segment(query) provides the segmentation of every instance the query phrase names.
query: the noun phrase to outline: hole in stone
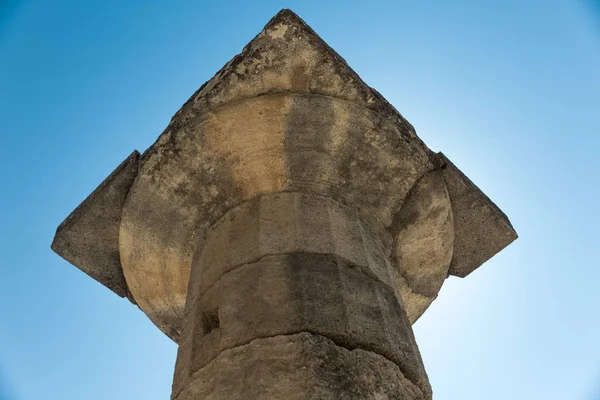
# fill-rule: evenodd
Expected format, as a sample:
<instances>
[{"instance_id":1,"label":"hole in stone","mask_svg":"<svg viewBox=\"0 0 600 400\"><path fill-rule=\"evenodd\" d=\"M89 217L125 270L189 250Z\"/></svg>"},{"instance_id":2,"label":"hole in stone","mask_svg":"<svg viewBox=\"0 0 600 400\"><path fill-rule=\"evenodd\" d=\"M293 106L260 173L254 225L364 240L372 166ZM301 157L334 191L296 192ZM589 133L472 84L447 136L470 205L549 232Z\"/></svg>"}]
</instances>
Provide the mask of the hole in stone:
<instances>
[{"instance_id":1,"label":"hole in stone","mask_svg":"<svg viewBox=\"0 0 600 400\"><path fill-rule=\"evenodd\" d=\"M218 314L218 309L216 308L209 311L202 312L202 322L203 330L205 335L209 333L213 330L220 327L220 322Z\"/></svg>"}]
</instances>

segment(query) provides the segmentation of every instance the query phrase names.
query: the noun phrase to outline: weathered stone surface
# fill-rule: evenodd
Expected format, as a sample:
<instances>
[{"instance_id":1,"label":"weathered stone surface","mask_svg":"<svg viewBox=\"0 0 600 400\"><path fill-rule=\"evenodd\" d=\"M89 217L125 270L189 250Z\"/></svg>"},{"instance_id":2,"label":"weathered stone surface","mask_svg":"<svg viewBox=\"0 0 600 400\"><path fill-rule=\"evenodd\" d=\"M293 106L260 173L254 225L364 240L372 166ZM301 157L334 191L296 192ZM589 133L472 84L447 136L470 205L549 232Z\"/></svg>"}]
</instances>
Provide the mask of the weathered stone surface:
<instances>
[{"instance_id":1,"label":"weathered stone surface","mask_svg":"<svg viewBox=\"0 0 600 400\"><path fill-rule=\"evenodd\" d=\"M417 320L436 297L444 281L447 277L454 246L454 234L453 213L451 203L441 171L437 169L425 174L413 187L401 210L396 217L393 229L396 233L395 241L396 247L396 260L401 278L401 290L402 296L405 300L404 305L411 324Z\"/></svg>"},{"instance_id":2,"label":"weathered stone surface","mask_svg":"<svg viewBox=\"0 0 600 400\"><path fill-rule=\"evenodd\" d=\"M122 297L127 297L133 301L123 274L119 256L119 230L121 219L121 211L127 194L137 173L139 153L135 151L125 160L65 219L57 229L51 248L62 257L96 280Z\"/></svg>"},{"instance_id":3,"label":"weathered stone surface","mask_svg":"<svg viewBox=\"0 0 600 400\"><path fill-rule=\"evenodd\" d=\"M505 215L444 156L432 153L416 135L412 126L384 99L360 79L336 53L293 13L285 9L269 22L263 31L183 105L159 139L139 159L136 151L59 226L52 249L121 296L130 297L162 331L180 344L172 394L179 400L252 398L431 399L431 391L411 326L435 298L449 272L464 277L517 237Z\"/></svg>"},{"instance_id":4,"label":"weathered stone surface","mask_svg":"<svg viewBox=\"0 0 600 400\"><path fill-rule=\"evenodd\" d=\"M119 294L134 300L157 326L180 345L172 393L179 400L202 398L319 398L430 399L432 394L410 326L435 298L448 273L464 277L517 237L505 215L444 156L432 153L416 135L412 126L291 11L284 10L238 55L192 96L173 118L166 130L139 160L135 152L59 227L52 249Z\"/></svg>"},{"instance_id":5,"label":"weathered stone surface","mask_svg":"<svg viewBox=\"0 0 600 400\"><path fill-rule=\"evenodd\" d=\"M361 215L379 229L397 230L398 213L411 187L427 172L436 168L439 159L419 140L410 124L374 90L367 86L346 63L299 18L288 10L282 10L246 48L194 94L175 116L158 141L145 152L140 162L140 173L118 193L128 196L124 206L119 195L102 206L107 210L98 226L97 216L75 217L77 229L61 224L53 247L66 258L122 296L131 292L142 309L156 325L176 341L180 332L192 256L207 229L229 209L264 194L286 191L297 191L322 195L344 204L357 207ZM449 273L463 277L517 237L505 216L448 161L444 173L457 223L455 250ZM406 243L419 239L424 247L425 239L410 238L420 230L412 227L395 239L401 243L399 257L405 259L392 274L391 281L397 281L411 319L415 320L434 298L443 262L422 263ZM72 215L79 215L93 204L86 200ZM426 293L409 285L421 286L431 276ZM116 221L121 221L120 235L110 229ZM449 238L445 225L437 244ZM427 221L422 217L421 227L440 222ZM417 276L422 276L421 283L415 284ZM473 222L477 230L467 229ZM118 236L119 248L113 249Z\"/></svg>"},{"instance_id":6,"label":"weathered stone surface","mask_svg":"<svg viewBox=\"0 0 600 400\"><path fill-rule=\"evenodd\" d=\"M200 116L175 132L165 133L143 157L139 172L124 206L120 240L122 264L128 284L138 303L151 320L175 339L180 331L179 321L182 315L192 255L206 228L216 222L227 210L262 194L286 191L299 191L322 195L355 207L368 219L376 219L384 226L390 225L412 185L427 171L434 168L427 149L404 134L397 126L366 107L331 97L301 94L273 94L236 102Z\"/></svg>"},{"instance_id":7,"label":"weathered stone surface","mask_svg":"<svg viewBox=\"0 0 600 400\"><path fill-rule=\"evenodd\" d=\"M321 39L304 21L291 11L283 9L271 19L261 32L237 55L231 60L196 92L182 107L172 119L170 127L185 126L189 121L205 113L228 103L274 93L311 93L337 98L358 104L368 108L397 125L402 134L414 140L420 141L411 125L375 90L367 85L348 65L345 60Z\"/></svg>"},{"instance_id":8,"label":"weathered stone surface","mask_svg":"<svg viewBox=\"0 0 600 400\"><path fill-rule=\"evenodd\" d=\"M397 362L406 374L427 387L427 380L410 326L402 308L395 268L390 262L389 245L391 239L385 229L377 228L377 220L365 221L356 209L322 196L296 192L284 192L260 196L230 210L209 229L194 258L186 305L184 329L179 341L180 345L174 380L174 393L181 391L187 383L190 374L208 363L224 350L250 341L256 338L307 331L324 335L352 348L371 349Z\"/></svg>"},{"instance_id":9,"label":"weathered stone surface","mask_svg":"<svg viewBox=\"0 0 600 400\"><path fill-rule=\"evenodd\" d=\"M204 231L230 208L260 194L291 190L299 190L327 195L339 201L359 206L364 213L374 213L385 225L390 222L412 184L431 167L430 152L416 136L412 127L375 91L370 88L300 19L289 11L281 11L246 48L211 79L184 105L158 140L143 156L140 172L125 206L121 234L121 259L128 284L140 306L153 322L175 340L179 334L186 287L193 250Z\"/></svg>"},{"instance_id":10,"label":"weathered stone surface","mask_svg":"<svg viewBox=\"0 0 600 400\"><path fill-rule=\"evenodd\" d=\"M398 229L393 224L411 187L423 174L435 168L437 159L416 136L412 127L385 100L369 87L301 20L288 10L275 17L255 39L187 102L155 144L142 157L139 174L134 182L122 212L116 202L110 212L121 217L119 251L113 251L113 261L118 253L127 284L123 282L118 264L112 261L107 264L90 252L86 269L122 295L126 294L123 287L131 291L142 309L157 326L175 340L179 337L192 256L206 230L228 210L252 198L282 191L299 191L327 196L341 203L356 206L364 218L374 221L379 228ZM435 296L433 289L427 294L406 282L410 269L436 280L434 273L405 260L398 268L398 284L412 321L421 314ZM449 272L464 276L511 239L492 239L475 255L479 245L463 234L456 244L460 249ZM90 243L116 242L114 232L111 238L86 220L84 229ZM457 203L453 208L461 211L462 220L479 217L469 215L470 210ZM397 239L405 243L416 230ZM405 254L399 254L406 260L416 260ZM70 245L77 248L78 238ZM457 181L448 175L447 181Z\"/></svg>"},{"instance_id":11,"label":"weathered stone surface","mask_svg":"<svg viewBox=\"0 0 600 400\"><path fill-rule=\"evenodd\" d=\"M306 253L267 256L256 262L242 266L224 275L191 305L195 314L191 354L191 373L206 365L225 349L236 347L257 338L302 332L309 332L325 336L349 348L359 348L375 352L395 362L400 368L405 376L421 388L428 388L428 381L410 324L393 290L376 279L365 274L358 267L347 263L335 256Z\"/></svg>"},{"instance_id":12,"label":"weathered stone surface","mask_svg":"<svg viewBox=\"0 0 600 400\"><path fill-rule=\"evenodd\" d=\"M209 228L202 246L198 246L197 252L201 253L191 264L201 270L200 285L197 289L200 294L215 283L222 275L244 264L254 262L268 255L299 253L334 254L351 264L359 266L365 273L392 287L396 285L389 273L391 269L389 244L392 238L382 229L372 229L377 220L363 221L356 209L345 205L326 197L298 192L283 192L260 196L230 210L218 221Z\"/></svg>"},{"instance_id":13,"label":"weathered stone surface","mask_svg":"<svg viewBox=\"0 0 600 400\"><path fill-rule=\"evenodd\" d=\"M439 153L444 162L443 173L447 186L452 205L455 229L454 251L449 271L453 276L465 277L517 238L517 234L505 214L468 178L447 158L443 154Z\"/></svg>"},{"instance_id":14,"label":"weathered stone surface","mask_svg":"<svg viewBox=\"0 0 600 400\"><path fill-rule=\"evenodd\" d=\"M259 339L224 352L192 376L186 390L173 397L174 400L282 400L330 399L349 400L425 400L431 398L431 392L422 393L411 381L406 378L394 363L377 354L359 349L349 350L336 344L324 337L307 333L300 333L293 335Z\"/></svg>"}]
</instances>

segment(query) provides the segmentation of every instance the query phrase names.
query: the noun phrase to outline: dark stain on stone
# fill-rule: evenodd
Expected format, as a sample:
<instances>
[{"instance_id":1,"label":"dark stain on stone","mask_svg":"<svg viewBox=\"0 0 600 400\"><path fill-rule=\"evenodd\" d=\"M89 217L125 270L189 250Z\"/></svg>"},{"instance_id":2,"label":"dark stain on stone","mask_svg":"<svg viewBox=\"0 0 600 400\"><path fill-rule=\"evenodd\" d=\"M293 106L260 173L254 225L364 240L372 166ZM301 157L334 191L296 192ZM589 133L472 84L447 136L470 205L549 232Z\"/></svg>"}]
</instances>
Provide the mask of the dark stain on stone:
<instances>
[{"instance_id":1,"label":"dark stain on stone","mask_svg":"<svg viewBox=\"0 0 600 400\"><path fill-rule=\"evenodd\" d=\"M310 77L306 70L306 66L302 64L293 67L292 72L292 90L300 92L308 92L310 88Z\"/></svg>"},{"instance_id":2,"label":"dark stain on stone","mask_svg":"<svg viewBox=\"0 0 600 400\"><path fill-rule=\"evenodd\" d=\"M331 146L331 132L335 124L335 115L329 99L325 100L308 96L294 96L292 102L285 126L283 143L285 164L288 166L293 190L298 183L306 182L316 185L316 192L320 194L324 191L320 176L323 171L323 163L333 162L327 157L327 151ZM315 114L315 108L311 104L319 100L319 112Z\"/></svg>"},{"instance_id":3,"label":"dark stain on stone","mask_svg":"<svg viewBox=\"0 0 600 400\"><path fill-rule=\"evenodd\" d=\"M213 310L206 311L202 313L202 318L201 322L203 329L205 335L216 329L220 327L220 322L218 312L218 308L211 309Z\"/></svg>"}]
</instances>

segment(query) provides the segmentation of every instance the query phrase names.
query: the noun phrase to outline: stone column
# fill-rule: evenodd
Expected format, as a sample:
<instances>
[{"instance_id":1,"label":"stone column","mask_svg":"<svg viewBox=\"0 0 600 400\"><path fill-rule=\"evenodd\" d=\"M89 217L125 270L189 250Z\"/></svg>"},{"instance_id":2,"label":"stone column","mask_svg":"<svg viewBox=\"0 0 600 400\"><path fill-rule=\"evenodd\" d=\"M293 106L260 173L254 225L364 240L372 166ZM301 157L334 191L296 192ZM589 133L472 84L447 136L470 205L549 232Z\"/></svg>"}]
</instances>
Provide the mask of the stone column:
<instances>
[{"instance_id":1,"label":"stone column","mask_svg":"<svg viewBox=\"0 0 600 400\"><path fill-rule=\"evenodd\" d=\"M431 397L431 391L407 316L399 296L396 269L390 263L390 238L374 220L368 221L355 209L323 196L298 192L283 192L263 195L233 208L208 229L193 259L172 396L176 400L211 399L426 399Z\"/></svg>"},{"instance_id":2,"label":"stone column","mask_svg":"<svg viewBox=\"0 0 600 400\"><path fill-rule=\"evenodd\" d=\"M172 400L213 399L431 399L431 392L411 327L433 302L448 275L465 277L518 237L505 214L445 156L428 149L409 122L375 90L368 86L309 26L290 10L281 10L245 48L193 94L172 119L157 141L141 155L134 151L59 227L51 248L93 278L138 306L159 329L179 345Z\"/></svg>"}]
</instances>

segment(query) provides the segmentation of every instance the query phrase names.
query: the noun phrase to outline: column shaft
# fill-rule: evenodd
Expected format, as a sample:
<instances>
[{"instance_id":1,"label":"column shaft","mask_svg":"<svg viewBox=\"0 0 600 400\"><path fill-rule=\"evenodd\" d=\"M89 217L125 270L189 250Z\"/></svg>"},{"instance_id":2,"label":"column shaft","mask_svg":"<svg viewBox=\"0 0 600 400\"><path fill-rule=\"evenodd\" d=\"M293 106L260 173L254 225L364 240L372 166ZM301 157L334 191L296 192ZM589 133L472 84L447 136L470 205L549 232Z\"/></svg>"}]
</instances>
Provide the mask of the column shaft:
<instances>
[{"instance_id":1,"label":"column shaft","mask_svg":"<svg viewBox=\"0 0 600 400\"><path fill-rule=\"evenodd\" d=\"M396 289L398 277L389 261L390 251L375 221L365 221L355 209L322 196L293 192L285 192L261 196L232 209L208 230L194 257L173 388L173 398L179 400L206 399L303 399L320 398L425 399L430 397L430 388L409 322Z\"/></svg>"}]
</instances>

